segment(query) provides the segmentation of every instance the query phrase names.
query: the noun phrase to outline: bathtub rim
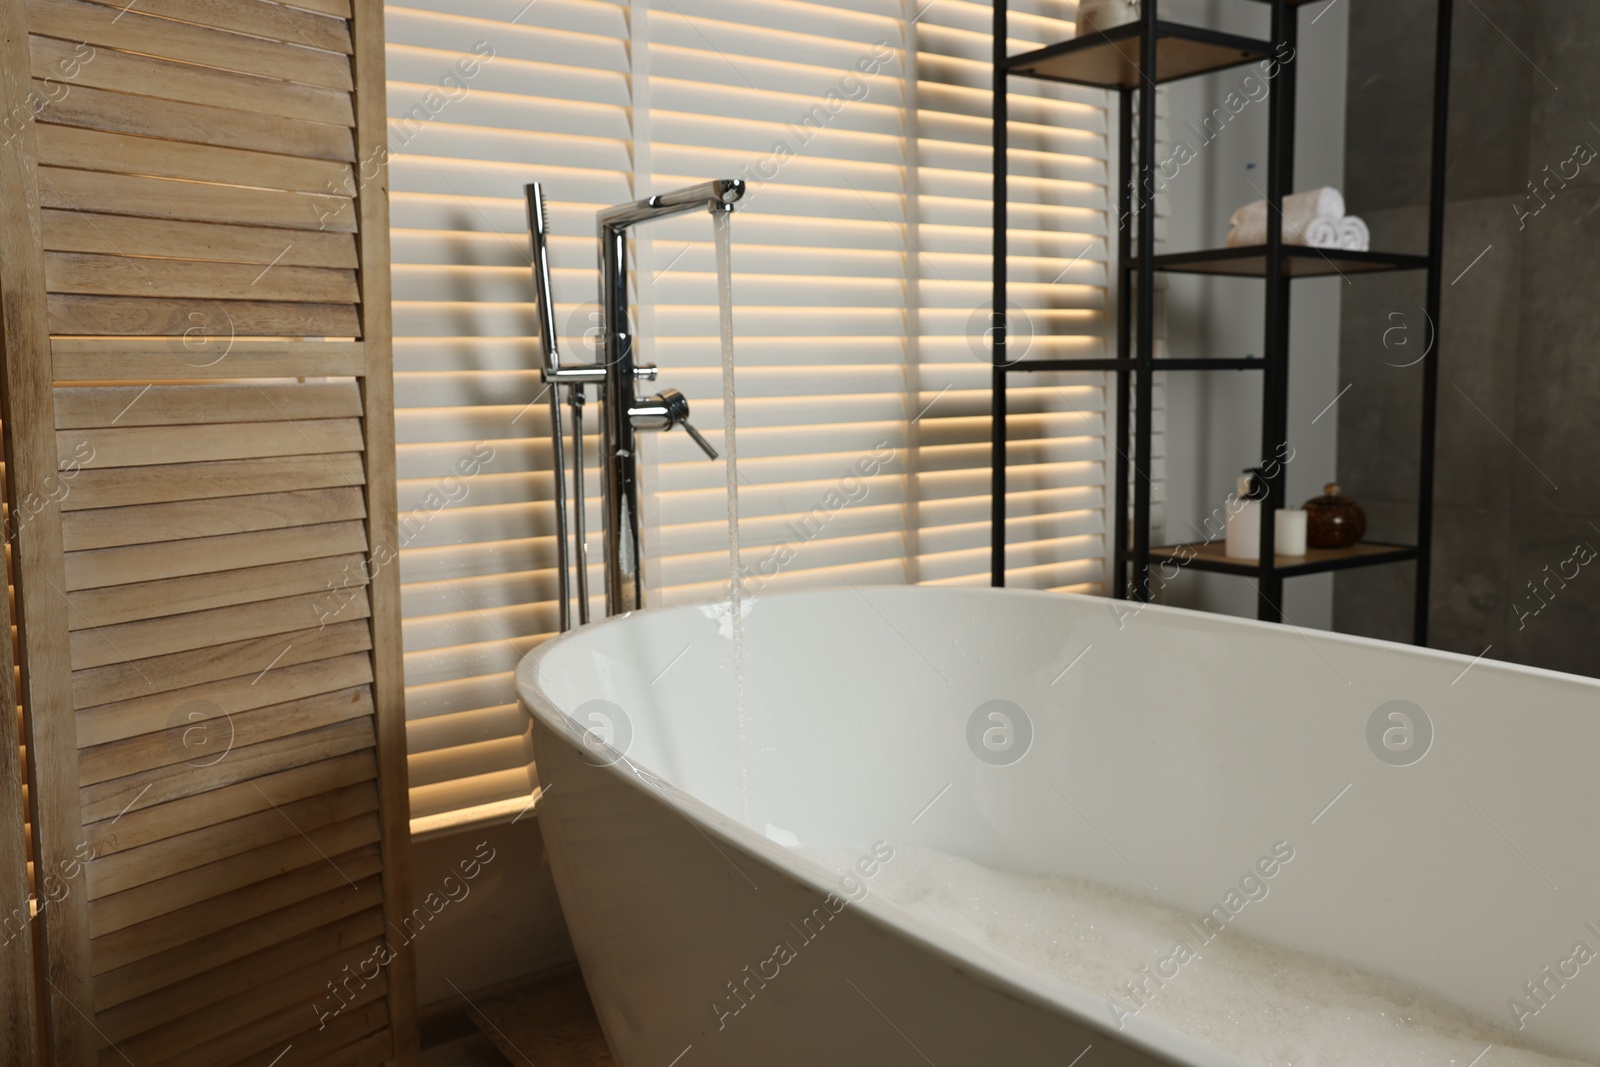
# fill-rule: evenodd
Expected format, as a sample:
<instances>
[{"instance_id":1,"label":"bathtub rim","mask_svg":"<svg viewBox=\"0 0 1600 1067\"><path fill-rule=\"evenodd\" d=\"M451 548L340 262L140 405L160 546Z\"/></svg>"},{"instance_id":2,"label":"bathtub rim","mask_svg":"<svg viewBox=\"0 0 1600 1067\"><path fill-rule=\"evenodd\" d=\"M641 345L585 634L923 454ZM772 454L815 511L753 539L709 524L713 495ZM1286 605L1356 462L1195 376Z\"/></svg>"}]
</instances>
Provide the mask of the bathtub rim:
<instances>
[{"instance_id":1,"label":"bathtub rim","mask_svg":"<svg viewBox=\"0 0 1600 1067\"><path fill-rule=\"evenodd\" d=\"M847 906L892 936L914 938L919 946L973 981L1037 1009L1069 1016L1109 1040L1132 1045L1144 1054L1177 1067L1244 1067L1243 1062L1162 1023L1136 1015L1121 1029L1106 1018L1106 1004L1089 992L1056 980L1036 985L1039 973L883 899L876 893ZM824 896L836 892L838 874L814 859L787 848L682 789L666 777L624 755L613 763L588 766L613 776L654 802L667 801L704 833L733 849L742 850ZM546 657L604 627L623 625L642 615L701 615L705 608L728 604L726 600L636 610L596 621L546 641L520 659L515 674L520 709L569 747L576 747L565 725L573 721L537 684ZM899 584L855 588L898 595L930 594L958 599L996 597L1066 600L1095 611L1115 602L1104 597L1023 589L933 589ZM1349 646L1383 650L1401 650L1440 662L1470 666L1482 658L1351 635L1319 631L1307 636ZM1203 618L1207 623L1242 633L1277 633L1286 625L1146 603L1134 610L1180 619ZM1535 678L1600 686L1600 681L1542 668L1490 660L1486 667ZM840 596L847 587L819 587L760 594L759 599Z\"/></svg>"}]
</instances>

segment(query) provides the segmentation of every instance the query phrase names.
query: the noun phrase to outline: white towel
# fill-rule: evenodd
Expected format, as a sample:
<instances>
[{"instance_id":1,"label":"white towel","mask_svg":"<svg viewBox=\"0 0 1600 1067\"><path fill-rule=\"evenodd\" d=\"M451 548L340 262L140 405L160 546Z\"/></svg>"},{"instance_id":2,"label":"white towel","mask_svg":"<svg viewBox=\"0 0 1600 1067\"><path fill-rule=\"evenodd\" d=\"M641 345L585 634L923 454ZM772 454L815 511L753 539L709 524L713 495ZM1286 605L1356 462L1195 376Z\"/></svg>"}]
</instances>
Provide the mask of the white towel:
<instances>
[{"instance_id":1,"label":"white towel","mask_svg":"<svg viewBox=\"0 0 1600 1067\"><path fill-rule=\"evenodd\" d=\"M1284 235L1285 243L1308 245L1314 248L1336 249L1341 248L1341 230L1342 218L1330 216L1318 216L1305 226L1303 232L1292 232L1286 225Z\"/></svg>"},{"instance_id":2,"label":"white towel","mask_svg":"<svg viewBox=\"0 0 1600 1067\"><path fill-rule=\"evenodd\" d=\"M1364 252L1370 249L1370 232L1365 222L1358 217L1347 216L1342 218L1320 217L1312 220L1301 233L1291 233L1286 229L1284 235L1285 244L1306 245L1310 247Z\"/></svg>"},{"instance_id":3,"label":"white towel","mask_svg":"<svg viewBox=\"0 0 1600 1067\"><path fill-rule=\"evenodd\" d=\"M1345 250L1365 252L1370 250L1371 239L1368 225L1360 217L1348 216L1340 221L1340 248Z\"/></svg>"},{"instance_id":4,"label":"white towel","mask_svg":"<svg viewBox=\"0 0 1600 1067\"><path fill-rule=\"evenodd\" d=\"M1367 224L1358 217L1350 216L1342 217L1321 216L1311 219L1302 229L1295 229L1286 220L1283 232L1283 241L1287 245L1366 252L1370 247L1370 234ZM1231 230L1227 242L1227 247L1250 247L1264 245L1268 239L1264 222L1258 227L1249 225Z\"/></svg>"},{"instance_id":5,"label":"white towel","mask_svg":"<svg viewBox=\"0 0 1600 1067\"><path fill-rule=\"evenodd\" d=\"M1304 244L1310 243L1302 235L1313 222L1320 218L1342 219L1345 215L1345 202L1339 191L1328 186L1291 195L1283 200L1283 230L1285 243ZM1269 205L1266 200L1259 200L1239 208L1230 219L1230 228L1226 243L1229 248L1266 244Z\"/></svg>"}]
</instances>

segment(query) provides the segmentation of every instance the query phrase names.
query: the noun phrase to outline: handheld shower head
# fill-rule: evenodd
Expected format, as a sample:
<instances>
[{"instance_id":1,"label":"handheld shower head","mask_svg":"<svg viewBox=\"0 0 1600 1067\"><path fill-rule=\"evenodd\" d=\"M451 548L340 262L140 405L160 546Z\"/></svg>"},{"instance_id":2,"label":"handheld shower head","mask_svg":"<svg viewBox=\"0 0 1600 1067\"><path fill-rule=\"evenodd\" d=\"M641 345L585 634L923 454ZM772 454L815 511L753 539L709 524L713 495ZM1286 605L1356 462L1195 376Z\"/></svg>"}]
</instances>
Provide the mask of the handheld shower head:
<instances>
[{"instance_id":1,"label":"handheld shower head","mask_svg":"<svg viewBox=\"0 0 1600 1067\"><path fill-rule=\"evenodd\" d=\"M540 182L532 182L525 187L532 256L532 268L536 297L540 342L545 372L559 371L561 361L555 323L553 295L547 244L549 225L548 208Z\"/></svg>"}]
</instances>

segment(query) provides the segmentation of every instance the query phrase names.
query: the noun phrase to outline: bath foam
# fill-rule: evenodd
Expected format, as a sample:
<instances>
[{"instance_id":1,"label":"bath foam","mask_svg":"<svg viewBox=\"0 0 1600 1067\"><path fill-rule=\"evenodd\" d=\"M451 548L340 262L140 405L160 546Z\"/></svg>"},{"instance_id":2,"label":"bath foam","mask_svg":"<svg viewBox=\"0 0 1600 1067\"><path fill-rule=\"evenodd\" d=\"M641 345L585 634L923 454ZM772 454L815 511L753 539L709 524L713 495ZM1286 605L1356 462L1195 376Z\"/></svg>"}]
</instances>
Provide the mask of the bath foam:
<instances>
[{"instance_id":1,"label":"bath foam","mask_svg":"<svg viewBox=\"0 0 1600 1067\"><path fill-rule=\"evenodd\" d=\"M1141 1019L1159 1023L1256 1067L1314 1067L1328 1064L1379 1067L1576 1067L1581 1062L1530 1051L1505 1030L1406 985L1331 960L1282 948L1228 928L1207 944L1188 923L1199 919L1149 899L1081 880L1010 874L930 849L902 846L873 882L871 895L949 930L1038 974L1044 983L1064 983L1106 1001L1104 1022L1116 1026L1112 1000ZM843 870L844 853L808 847L799 851L829 868ZM1126 988L1152 972L1173 977L1145 984L1143 997ZM1168 963L1179 940L1194 950L1194 958ZM1271 907L1271 895L1252 907Z\"/></svg>"}]
</instances>

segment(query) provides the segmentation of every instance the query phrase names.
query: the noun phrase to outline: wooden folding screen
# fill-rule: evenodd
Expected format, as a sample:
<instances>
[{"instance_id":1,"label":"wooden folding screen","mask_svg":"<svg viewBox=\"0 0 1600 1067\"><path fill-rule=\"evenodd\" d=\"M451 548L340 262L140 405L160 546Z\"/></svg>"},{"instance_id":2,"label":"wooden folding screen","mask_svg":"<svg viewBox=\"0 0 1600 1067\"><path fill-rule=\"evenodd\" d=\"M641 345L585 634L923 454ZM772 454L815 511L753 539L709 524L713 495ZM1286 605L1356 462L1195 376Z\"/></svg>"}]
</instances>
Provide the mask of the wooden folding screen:
<instances>
[{"instance_id":1,"label":"wooden folding screen","mask_svg":"<svg viewBox=\"0 0 1600 1067\"><path fill-rule=\"evenodd\" d=\"M5 639L0 641L0 1065L38 1063L38 991L35 977L30 896L31 887L25 795L21 770L24 754L21 748L22 728L15 681L14 643L10 640L11 616L9 587L3 613ZM8 565L0 570L4 586L10 585Z\"/></svg>"},{"instance_id":2,"label":"wooden folding screen","mask_svg":"<svg viewBox=\"0 0 1600 1067\"><path fill-rule=\"evenodd\" d=\"M3 412L27 733L47 1052L55 1064L362 1064L415 1058L412 950L406 947L409 885L395 512L381 0L1 0L0 303L4 320ZM0 905L15 895L13 817L0 830Z\"/></svg>"}]
</instances>

